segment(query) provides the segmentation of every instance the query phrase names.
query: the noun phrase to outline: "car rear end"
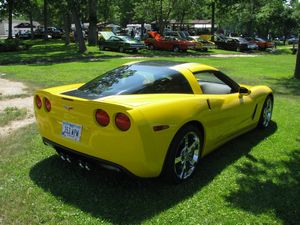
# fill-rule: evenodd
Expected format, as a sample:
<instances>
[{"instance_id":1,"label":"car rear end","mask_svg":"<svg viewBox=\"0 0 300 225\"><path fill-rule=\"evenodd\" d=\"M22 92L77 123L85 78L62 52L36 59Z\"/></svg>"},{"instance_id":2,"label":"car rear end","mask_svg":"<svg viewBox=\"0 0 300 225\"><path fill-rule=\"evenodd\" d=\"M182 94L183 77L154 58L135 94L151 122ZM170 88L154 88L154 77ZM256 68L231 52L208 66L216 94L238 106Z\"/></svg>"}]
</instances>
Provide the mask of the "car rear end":
<instances>
[{"instance_id":1,"label":"car rear end","mask_svg":"<svg viewBox=\"0 0 300 225\"><path fill-rule=\"evenodd\" d=\"M76 158L83 159L91 158L100 162L102 165L111 167L118 170L123 170L140 177L150 177L159 175L160 169L150 164L145 153L144 145L140 135L140 130L142 126L144 130L148 129L140 112L132 107L116 104L109 103L104 100L90 100L61 94L68 89L75 88L75 86L65 86L61 88L54 88L42 90L36 93L34 101L35 114L38 128L42 136L45 143L52 146L59 152L64 152L64 154L76 155Z\"/></svg>"}]
</instances>

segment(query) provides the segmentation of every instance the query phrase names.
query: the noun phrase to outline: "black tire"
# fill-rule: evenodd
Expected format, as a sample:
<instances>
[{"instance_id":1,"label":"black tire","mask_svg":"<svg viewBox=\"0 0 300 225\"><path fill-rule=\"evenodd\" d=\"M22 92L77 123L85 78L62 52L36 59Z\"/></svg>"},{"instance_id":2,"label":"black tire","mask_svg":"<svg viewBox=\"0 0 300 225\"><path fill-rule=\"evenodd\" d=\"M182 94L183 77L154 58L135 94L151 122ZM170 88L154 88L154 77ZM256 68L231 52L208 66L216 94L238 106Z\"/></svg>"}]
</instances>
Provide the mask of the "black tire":
<instances>
[{"instance_id":1,"label":"black tire","mask_svg":"<svg viewBox=\"0 0 300 225\"><path fill-rule=\"evenodd\" d=\"M104 51L105 49L104 45L99 45L99 50Z\"/></svg>"},{"instance_id":2,"label":"black tire","mask_svg":"<svg viewBox=\"0 0 300 225\"><path fill-rule=\"evenodd\" d=\"M241 52L241 50L239 46L236 48L237 53L238 52Z\"/></svg>"},{"instance_id":3,"label":"black tire","mask_svg":"<svg viewBox=\"0 0 300 225\"><path fill-rule=\"evenodd\" d=\"M180 129L174 137L169 147L167 155L165 159L164 167L162 173L163 177L169 182L174 183L180 183L187 180L191 178L194 174L198 165L201 154L203 143L203 135L201 131L196 127L192 125L186 125Z\"/></svg>"},{"instance_id":4,"label":"black tire","mask_svg":"<svg viewBox=\"0 0 300 225\"><path fill-rule=\"evenodd\" d=\"M181 49L177 46L174 46L173 48L173 52L179 52L180 50Z\"/></svg>"},{"instance_id":5,"label":"black tire","mask_svg":"<svg viewBox=\"0 0 300 225\"><path fill-rule=\"evenodd\" d=\"M150 44L148 47L149 50L154 50L155 49L154 45Z\"/></svg>"},{"instance_id":6,"label":"black tire","mask_svg":"<svg viewBox=\"0 0 300 225\"><path fill-rule=\"evenodd\" d=\"M125 50L121 45L119 48L119 52L124 52Z\"/></svg>"},{"instance_id":7,"label":"black tire","mask_svg":"<svg viewBox=\"0 0 300 225\"><path fill-rule=\"evenodd\" d=\"M264 129L268 127L270 123L272 117L273 105L273 99L271 95L269 95L265 100L265 101L262 108L259 121L257 127L260 129Z\"/></svg>"}]
</instances>

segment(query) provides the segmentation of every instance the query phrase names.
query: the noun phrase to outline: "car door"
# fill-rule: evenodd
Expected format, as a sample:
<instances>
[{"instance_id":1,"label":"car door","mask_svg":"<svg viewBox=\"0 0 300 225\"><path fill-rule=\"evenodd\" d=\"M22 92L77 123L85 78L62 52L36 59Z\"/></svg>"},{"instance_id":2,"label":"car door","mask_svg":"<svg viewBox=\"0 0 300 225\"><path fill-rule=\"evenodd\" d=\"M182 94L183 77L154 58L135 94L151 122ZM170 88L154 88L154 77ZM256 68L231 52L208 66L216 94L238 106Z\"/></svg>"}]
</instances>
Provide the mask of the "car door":
<instances>
[{"instance_id":1,"label":"car door","mask_svg":"<svg viewBox=\"0 0 300 225\"><path fill-rule=\"evenodd\" d=\"M120 40L119 38L115 36L111 36L108 40L107 42L107 46L108 48L116 50L119 49L120 45Z\"/></svg>"},{"instance_id":2,"label":"car door","mask_svg":"<svg viewBox=\"0 0 300 225\"><path fill-rule=\"evenodd\" d=\"M242 88L245 93L239 93L240 86L224 74L218 71L202 71L194 74L197 79L204 96L207 102L209 109L210 110L205 119L208 124L205 125L211 129L211 136L217 143L225 141L246 129L253 124L253 115L256 110L256 107L252 97L251 93L246 91L248 89Z\"/></svg>"}]
</instances>

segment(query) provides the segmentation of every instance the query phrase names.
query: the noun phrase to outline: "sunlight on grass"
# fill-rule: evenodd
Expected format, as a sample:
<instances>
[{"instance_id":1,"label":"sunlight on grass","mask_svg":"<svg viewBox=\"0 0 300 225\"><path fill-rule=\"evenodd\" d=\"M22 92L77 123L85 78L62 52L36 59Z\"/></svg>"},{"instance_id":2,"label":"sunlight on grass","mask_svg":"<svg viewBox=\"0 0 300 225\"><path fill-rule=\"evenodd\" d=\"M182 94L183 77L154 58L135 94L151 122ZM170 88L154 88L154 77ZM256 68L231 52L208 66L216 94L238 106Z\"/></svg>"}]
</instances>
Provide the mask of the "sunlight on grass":
<instances>
[{"instance_id":1,"label":"sunlight on grass","mask_svg":"<svg viewBox=\"0 0 300 225\"><path fill-rule=\"evenodd\" d=\"M295 61L295 56L286 54L278 55L264 55L252 58L225 58L161 57L156 59L198 62L214 66L224 71L239 82L253 85L260 84L272 86L275 94L273 120L268 130L254 130L229 142L202 160L198 171L191 181L178 185L168 185L156 179L133 179L124 174L113 172L100 168L90 173L83 171L77 165L67 164L60 160L53 149L44 145L34 124L19 130L6 138L0 138L0 223L9 224L180 224L300 224L299 194L300 180L300 118L300 103L299 81L292 78ZM74 62L0 66L0 73L5 73L7 78L26 82L35 87L47 87L71 83L85 82L111 69L135 59L121 58L108 58L95 62Z\"/></svg>"}]
</instances>

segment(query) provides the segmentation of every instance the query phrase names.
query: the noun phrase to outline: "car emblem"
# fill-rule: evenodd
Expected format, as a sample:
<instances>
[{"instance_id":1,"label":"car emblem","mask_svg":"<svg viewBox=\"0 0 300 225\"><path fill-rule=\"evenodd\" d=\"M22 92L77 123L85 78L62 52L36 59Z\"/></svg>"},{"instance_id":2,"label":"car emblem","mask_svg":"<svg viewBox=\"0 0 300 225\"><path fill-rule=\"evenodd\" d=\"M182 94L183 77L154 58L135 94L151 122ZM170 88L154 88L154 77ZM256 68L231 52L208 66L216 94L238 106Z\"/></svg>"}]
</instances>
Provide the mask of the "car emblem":
<instances>
[{"instance_id":1,"label":"car emblem","mask_svg":"<svg viewBox=\"0 0 300 225\"><path fill-rule=\"evenodd\" d=\"M69 111L74 108L72 106L64 105L64 108Z\"/></svg>"}]
</instances>

